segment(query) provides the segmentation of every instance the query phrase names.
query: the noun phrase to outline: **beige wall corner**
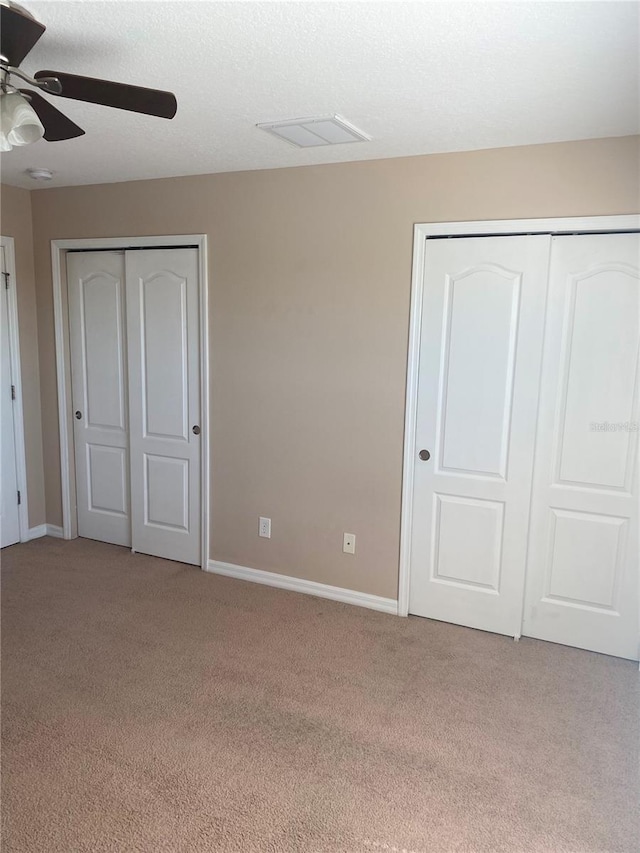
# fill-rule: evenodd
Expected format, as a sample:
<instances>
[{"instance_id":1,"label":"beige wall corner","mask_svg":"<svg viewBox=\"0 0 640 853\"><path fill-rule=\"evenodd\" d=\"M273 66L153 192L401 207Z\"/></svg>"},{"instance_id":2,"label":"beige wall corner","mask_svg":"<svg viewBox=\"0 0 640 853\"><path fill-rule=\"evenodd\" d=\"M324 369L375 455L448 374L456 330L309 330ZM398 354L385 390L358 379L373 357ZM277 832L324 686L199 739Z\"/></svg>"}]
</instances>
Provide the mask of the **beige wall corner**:
<instances>
[{"instance_id":1,"label":"beige wall corner","mask_svg":"<svg viewBox=\"0 0 640 853\"><path fill-rule=\"evenodd\" d=\"M32 226L31 194L28 190L3 185L0 189L0 233L4 236L13 237L15 242L16 279L23 401L29 520L30 527L35 527L45 523L45 505L41 410L36 298Z\"/></svg>"},{"instance_id":2,"label":"beige wall corner","mask_svg":"<svg viewBox=\"0 0 640 853\"><path fill-rule=\"evenodd\" d=\"M638 137L628 137L376 161L42 190L32 192L48 523L61 524L57 410L50 240L60 238L207 233L209 242L211 381L212 520L211 558L390 598L397 595L404 408L413 224L421 222L625 214L640 211ZM357 534L357 554L342 554L342 532ZM258 516L272 518L272 539L258 538Z\"/></svg>"}]
</instances>

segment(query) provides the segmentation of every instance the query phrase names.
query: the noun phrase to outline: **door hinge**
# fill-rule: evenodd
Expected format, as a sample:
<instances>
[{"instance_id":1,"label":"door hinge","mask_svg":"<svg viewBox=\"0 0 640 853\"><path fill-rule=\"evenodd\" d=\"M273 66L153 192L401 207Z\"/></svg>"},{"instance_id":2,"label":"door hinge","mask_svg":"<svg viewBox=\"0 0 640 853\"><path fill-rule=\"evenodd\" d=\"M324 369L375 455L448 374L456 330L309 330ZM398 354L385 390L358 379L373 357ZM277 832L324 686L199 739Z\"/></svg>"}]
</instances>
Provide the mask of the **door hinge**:
<instances>
[{"instance_id":1,"label":"door hinge","mask_svg":"<svg viewBox=\"0 0 640 853\"><path fill-rule=\"evenodd\" d=\"M21 493L18 489L17 494L17 501L18 505L21 505Z\"/></svg>"},{"instance_id":2,"label":"door hinge","mask_svg":"<svg viewBox=\"0 0 640 853\"><path fill-rule=\"evenodd\" d=\"M11 385L11 399L14 400L16 399L16 392L15 385Z\"/></svg>"},{"instance_id":3,"label":"door hinge","mask_svg":"<svg viewBox=\"0 0 640 853\"><path fill-rule=\"evenodd\" d=\"M9 287L10 273L6 272L2 272L2 275L4 279L5 289L8 289Z\"/></svg>"}]
</instances>

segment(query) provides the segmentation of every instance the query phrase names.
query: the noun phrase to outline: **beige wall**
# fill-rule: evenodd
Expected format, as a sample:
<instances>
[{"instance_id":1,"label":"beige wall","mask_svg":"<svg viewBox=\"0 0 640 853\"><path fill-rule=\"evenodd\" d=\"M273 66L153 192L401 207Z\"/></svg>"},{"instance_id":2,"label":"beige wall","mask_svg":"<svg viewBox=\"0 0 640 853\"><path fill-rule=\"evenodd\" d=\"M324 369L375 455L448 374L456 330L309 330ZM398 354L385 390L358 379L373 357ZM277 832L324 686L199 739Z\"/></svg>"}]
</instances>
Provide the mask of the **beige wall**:
<instances>
[{"instance_id":1,"label":"beige wall","mask_svg":"<svg viewBox=\"0 0 640 853\"><path fill-rule=\"evenodd\" d=\"M32 194L37 273L47 513L49 523L61 524L53 319L49 240L58 238L207 233L210 253L212 512L211 557L389 597L397 593L404 402L413 224L417 222L629 213L639 211L638 137L569 143L282 170L235 173L39 191ZM357 533L357 555L342 555L342 531ZM272 540L257 537L258 515L273 518Z\"/></svg>"},{"instance_id":2,"label":"beige wall","mask_svg":"<svg viewBox=\"0 0 640 853\"><path fill-rule=\"evenodd\" d=\"M29 526L33 527L45 523L44 473L43 466L40 389L37 326L36 297L33 252L31 195L27 190L2 185L0 193L0 233L4 236L13 237L15 242L16 277L24 424L25 428L25 448L27 476Z\"/></svg>"}]
</instances>

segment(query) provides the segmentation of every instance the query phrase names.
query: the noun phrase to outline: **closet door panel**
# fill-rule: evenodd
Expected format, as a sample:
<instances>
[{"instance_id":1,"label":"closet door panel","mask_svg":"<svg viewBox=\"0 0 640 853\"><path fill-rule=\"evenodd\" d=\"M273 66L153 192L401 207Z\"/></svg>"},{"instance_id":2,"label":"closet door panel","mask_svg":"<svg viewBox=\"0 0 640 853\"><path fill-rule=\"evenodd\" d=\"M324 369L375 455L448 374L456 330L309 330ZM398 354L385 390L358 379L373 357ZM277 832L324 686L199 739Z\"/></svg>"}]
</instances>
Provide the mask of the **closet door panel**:
<instances>
[{"instance_id":1,"label":"closet door panel","mask_svg":"<svg viewBox=\"0 0 640 853\"><path fill-rule=\"evenodd\" d=\"M633 234L560 236L553 239L548 313L538 429L524 623L526 635L633 659L638 658L638 510L637 452L639 431L638 388L640 337L640 236Z\"/></svg>"},{"instance_id":2,"label":"closet door panel","mask_svg":"<svg viewBox=\"0 0 640 853\"><path fill-rule=\"evenodd\" d=\"M16 448L13 413L12 377L8 293L7 289L0 283L0 451L0 547L4 547L20 542L20 522L17 498L18 494L18 478L16 462ZM0 245L1 268L3 275L7 272L5 264L5 247Z\"/></svg>"},{"instance_id":3,"label":"closet door panel","mask_svg":"<svg viewBox=\"0 0 640 853\"><path fill-rule=\"evenodd\" d=\"M146 436L188 442L189 419L188 354L187 280L166 269L140 281L141 320L140 324L143 376L142 374L144 430Z\"/></svg>"},{"instance_id":4,"label":"closet door panel","mask_svg":"<svg viewBox=\"0 0 640 853\"><path fill-rule=\"evenodd\" d=\"M120 252L68 253L67 260L71 358L78 530L80 536L121 545L130 545L129 487L127 355L124 306L124 255Z\"/></svg>"},{"instance_id":5,"label":"closet door panel","mask_svg":"<svg viewBox=\"0 0 640 853\"><path fill-rule=\"evenodd\" d=\"M638 347L638 280L632 270L617 269L610 264L567 275L565 317L561 346L560 378L563 386L564 408L559 425L555 480L565 484L575 483L598 488L629 489L633 462L631 455L635 437L629 429L608 429L607 425L630 423L634 409L635 371L633 367Z\"/></svg>"},{"instance_id":6,"label":"closet door panel","mask_svg":"<svg viewBox=\"0 0 640 853\"><path fill-rule=\"evenodd\" d=\"M126 256L129 358L131 466L132 524L132 548L136 551L200 565L200 424L199 332L197 252L193 249L129 251Z\"/></svg>"},{"instance_id":7,"label":"closet door panel","mask_svg":"<svg viewBox=\"0 0 640 853\"><path fill-rule=\"evenodd\" d=\"M427 241L416 431L419 450L428 450L430 457L415 459L411 565L410 613L505 634L519 635L524 587L528 520L544 318L550 238L544 235L529 237L494 237Z\"/></svg>"}]
</instances>

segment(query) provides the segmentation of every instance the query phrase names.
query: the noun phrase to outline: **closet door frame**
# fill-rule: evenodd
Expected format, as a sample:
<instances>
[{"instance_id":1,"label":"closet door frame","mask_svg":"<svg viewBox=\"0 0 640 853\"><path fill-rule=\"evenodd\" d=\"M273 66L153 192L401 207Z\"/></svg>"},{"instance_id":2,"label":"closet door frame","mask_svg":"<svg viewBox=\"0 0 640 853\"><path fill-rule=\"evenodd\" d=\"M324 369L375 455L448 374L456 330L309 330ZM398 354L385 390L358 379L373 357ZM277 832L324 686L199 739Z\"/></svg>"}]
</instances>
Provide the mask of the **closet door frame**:
<instances>
[{"instance_id":1,"label":"closet door frame","mask_svg":"<svg viewBox=\"0 0 640 853\"><path fill-rule=\"evenodd\" d=\"M201 568L206 571L209 557L210 505L209 369L207 234L162 236L70 239L51 240L51 247L57 386L62 510L62 534L64 539L78 538L77 527L74 443L73 438L73 410L71 396L71 376L69 314L67 286L66 253L72 250L94 251L192 247L197 248L198 260L200 358L201 444L201 476L200 499L201 525Z\"/></svg>"},{"instance_id":2,"label":"closet door frame","mask_svg":"<svg viewBox=\"0 0 640 853\"><path fill-rule=\"evenodd\" d=\"M549 234L554 236L579 233L640 232L640 214L626 215L531 219L496 220L429 223L421 223L414 226L413 252L405 409L403 468L401 509L400 553L398 599L398 616L409 616L414 483L414 467L418 448L416 442L416 425L424 278L430 240L437 239L491 236L508 236Z\"/></svg>"}]
</instances>

